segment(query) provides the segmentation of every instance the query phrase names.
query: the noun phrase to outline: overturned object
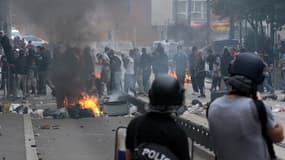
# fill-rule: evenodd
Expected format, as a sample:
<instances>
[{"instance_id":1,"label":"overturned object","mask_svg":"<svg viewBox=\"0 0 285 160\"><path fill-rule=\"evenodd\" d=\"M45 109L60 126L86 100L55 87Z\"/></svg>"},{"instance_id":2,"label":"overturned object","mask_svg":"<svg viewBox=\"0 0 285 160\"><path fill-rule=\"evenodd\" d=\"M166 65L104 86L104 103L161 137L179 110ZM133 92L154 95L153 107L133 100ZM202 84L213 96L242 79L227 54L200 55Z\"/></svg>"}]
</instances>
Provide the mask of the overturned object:
<instances>
[{"instance_id":1,"label":"overturned object","mask_svg":"<svg viewBox=\"0 0 285 160\"><path fill-rule=\"evenodd\" d=\"M105 102L103 105L103 112L109 116L119 116L128 115L129 113L130 106L129 105L126 101L113 101L111 102Z\"/></svg>"}]
</instances>

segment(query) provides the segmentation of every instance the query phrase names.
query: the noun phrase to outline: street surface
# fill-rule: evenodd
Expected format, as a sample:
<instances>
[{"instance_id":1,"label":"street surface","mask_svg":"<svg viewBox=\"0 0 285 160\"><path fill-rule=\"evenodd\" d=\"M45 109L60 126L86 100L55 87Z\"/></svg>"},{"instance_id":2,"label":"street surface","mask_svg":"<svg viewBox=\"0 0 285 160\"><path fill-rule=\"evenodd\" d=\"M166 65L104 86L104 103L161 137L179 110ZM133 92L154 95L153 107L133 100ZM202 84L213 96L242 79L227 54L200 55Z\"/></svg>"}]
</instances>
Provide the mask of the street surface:
<instances>
[{"instance_id":1,"label":"street surface","mask_svg":"<svg viewBox=\"0 0 285 160\"><path fill-rule=\"evenodd\" d=\"M115 130L120 126L126 126L132 118L126 117L101 117L101 118L71 119L33 119L32 121L33 127L29 128L34 132L37 150L37 156L43 160L78 160L92 160L96 159L101 160L110 160L114 159L115 139ZM22 115L2 113L4 114L0 114L0 123L2 136L0 136L0 148L0 159L4 157L8 160L10 159L17 160L24 160L26 156L23 119ZM34 109L56 108L55 99L49 95L44 97L32 97L28 98L28 101ZM196 114L186 114L183 117L199 124L206 126L208 125L202 110L198 110L202 113L197 112ZM194 156L194 160L209 160L214 158L209 154L209 152L201 147L195 147ZM197 99L197 95L192 95L191 87L187 87L186 94L186 104L190 104L193 99ZM265 103L271 106L285 106L285 103L280 101L266 100ZM275 118L282 121L285 125L285 112L279 112L274 114ZM275 147L279 157L285 158L284 149L280 147ZM205 99L199 99L204 103L209 102L209 93L207 90ZM148 101L148 97L138 97L141 99ZM280 99L285 95L279 94ZM23 100L18 100L14 101L19 103ZM206 89L210 85L206 83Z\"/></svg>"},{"instance_id":2,"label":"street surface","mask_svg":"<svg viewBox=\"0 0 285 160\"><path fill-rule=\"evenodd\" d=\"M3 160L26 160L25 140L24 133L24 129L23 116L15 114L0 113L0 127L1 125L0 134L0 159Z\"/></svg>"}]
</instances>

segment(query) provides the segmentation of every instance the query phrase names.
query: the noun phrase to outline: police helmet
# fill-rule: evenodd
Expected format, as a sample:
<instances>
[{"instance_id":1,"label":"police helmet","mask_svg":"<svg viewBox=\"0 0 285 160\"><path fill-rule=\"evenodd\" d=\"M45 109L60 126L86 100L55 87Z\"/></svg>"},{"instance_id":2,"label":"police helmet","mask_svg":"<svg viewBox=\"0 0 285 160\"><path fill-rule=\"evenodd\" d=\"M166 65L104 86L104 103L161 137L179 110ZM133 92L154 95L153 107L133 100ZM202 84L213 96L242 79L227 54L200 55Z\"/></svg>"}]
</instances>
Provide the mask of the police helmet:
<instances>
[{"instance_id":1,"label":"police helmet","mask_svg":"<svg viewBox=\"0 0 285 160\"><path fill-rule=\"evenodd\" d=\"M184 101L184 94L185 90L181 84L174 78L167 74L162 74L157 76L155 80L153 82L150 90L149 91L150 106L150 110L165 112L171 111L183 105Z\"/></svg>"},{"instance_id":2,"label":"police helmet","mask_svg":"<svg viewBox=\"0 0 285 160\"><path fill-rule=\"evenodd\" d=\"M238 75L242 75L250 79L255 83L257 84L261 84L262 83L264 79L264 75L263 72L265 67L265 63L264 62L259 56L252 53L240 53L236 58L230 65L229 70L229 72L231 76Z\"/></svg>"}]
</instances>

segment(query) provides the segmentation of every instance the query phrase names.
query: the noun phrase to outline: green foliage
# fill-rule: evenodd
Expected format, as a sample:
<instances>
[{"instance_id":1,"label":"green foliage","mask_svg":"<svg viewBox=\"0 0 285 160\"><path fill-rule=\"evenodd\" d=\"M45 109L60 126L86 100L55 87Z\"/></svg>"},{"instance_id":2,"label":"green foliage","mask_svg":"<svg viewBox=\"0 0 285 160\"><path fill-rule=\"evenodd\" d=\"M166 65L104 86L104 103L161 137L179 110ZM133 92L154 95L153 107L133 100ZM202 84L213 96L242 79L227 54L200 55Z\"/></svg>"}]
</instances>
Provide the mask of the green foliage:
<instances>
[{"instance_id":1,"label":"green foliage","mask_svg":"<svg viewBox=\"0 0 285 160\"><path fill-rule=\"evenodd\" d=\"M265 21L268 23L273 24L275 30L279 28L285 24L285 0L213 0L212 6L213 8L213 12L218 15L225 17L229 17L231 16L235 18L236 19L246 19L256 31L260 22Z\"/></svg>"}]
</instances>

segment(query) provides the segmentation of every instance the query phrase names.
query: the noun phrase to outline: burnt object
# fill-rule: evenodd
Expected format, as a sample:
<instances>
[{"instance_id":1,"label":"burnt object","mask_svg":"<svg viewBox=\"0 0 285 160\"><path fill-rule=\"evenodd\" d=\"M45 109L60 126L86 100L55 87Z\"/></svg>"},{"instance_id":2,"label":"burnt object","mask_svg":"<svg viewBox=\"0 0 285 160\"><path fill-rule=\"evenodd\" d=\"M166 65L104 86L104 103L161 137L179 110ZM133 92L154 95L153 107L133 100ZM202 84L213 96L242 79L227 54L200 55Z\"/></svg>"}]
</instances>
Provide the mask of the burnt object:
<instances>
[{"instance_id":1,"label":"burnt object","mask_svg":"<svg viewBox=\"0 0 285 160\"><path fill-rule=\"evenodd\" d=\"M278 99L278 96L274 94L269 95L265 96L264 95L263 100L265 100L269 99L276 100Z\"/></svg>"},{"instance_id":2,"label":"burnt object","mask_svg":"<svg viewBox=\"0 0 285 160\"><path fill-rule=\"evenodd\" d=\"M67 111L70 117L70 118L77 119L83 118L94 117L94 116L93 112L89 109L84 109L78 104L74 106L71 106L67 107Z\"/></svg>"},{"instance_id":3,"label":"burnt object","mask_svg":"<svg viewBox=\"0 0 285 160\"><path fill-rule=\"evenodd\" d=\"M129 106L127 102L125 101L114 101L110 102L105 102L103 105L103 112L109 116L121 116L129 114Z\"/></svg>"}]
</instances>

